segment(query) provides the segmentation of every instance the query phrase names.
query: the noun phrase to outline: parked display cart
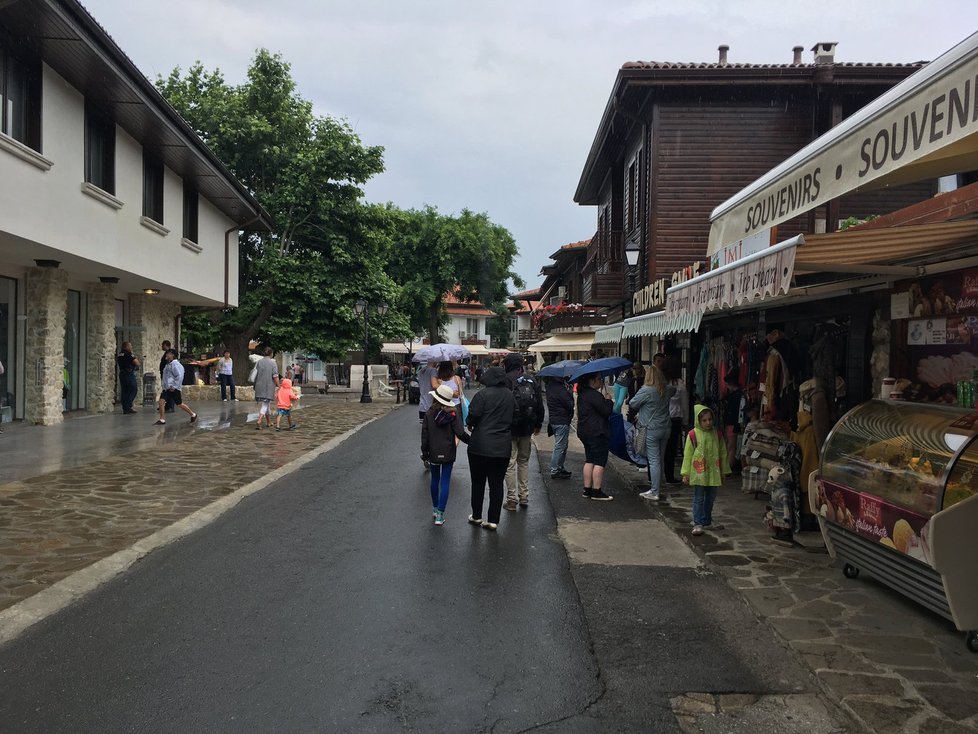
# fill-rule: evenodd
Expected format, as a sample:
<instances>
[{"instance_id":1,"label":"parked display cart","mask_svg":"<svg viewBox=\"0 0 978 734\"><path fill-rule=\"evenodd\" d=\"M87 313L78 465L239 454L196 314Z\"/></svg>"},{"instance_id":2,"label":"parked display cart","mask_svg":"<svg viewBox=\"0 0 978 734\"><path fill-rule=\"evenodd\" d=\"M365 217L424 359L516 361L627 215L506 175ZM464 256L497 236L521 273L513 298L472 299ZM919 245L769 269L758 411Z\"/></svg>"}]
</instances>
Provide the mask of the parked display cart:
<instances>
[{"instance_id":1,"label":"parked display cart","mask_svg":"<svg viewBox=\"0 0 978 734\"><path fill-rule=\"evenodd\" d=\"M874 399L849 411L830 432L823 449L820 470L812 475L809 495L831 557L843 560L845 576L855 578L863 569L883 583L950 620L967 635L968 649L978 653L978 439L978 411L947 406Z\"/></svg>"}]
</instances>

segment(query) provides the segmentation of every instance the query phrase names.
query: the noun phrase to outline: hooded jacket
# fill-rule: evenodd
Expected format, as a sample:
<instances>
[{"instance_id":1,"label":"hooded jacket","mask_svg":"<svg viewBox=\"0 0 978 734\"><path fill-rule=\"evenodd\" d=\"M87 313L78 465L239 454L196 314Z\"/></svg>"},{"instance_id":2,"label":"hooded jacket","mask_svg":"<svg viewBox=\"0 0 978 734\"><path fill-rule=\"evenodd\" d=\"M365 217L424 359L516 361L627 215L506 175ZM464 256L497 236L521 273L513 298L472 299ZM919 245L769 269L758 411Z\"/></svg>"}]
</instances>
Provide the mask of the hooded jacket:
<instances>
[{"instance_id":1,"label":"hooded jacket","mask_svg":"<svg viewBox=\"0 0 978 734\"><path fill-rule=\"evenodd\" d=\"M716 418L714 414L714 427L708 431L700 427L700 416L703 411L711 409L698 403L694 408L694 427L688 434L685 442L681 475L688 477L690 486L721 486L724 477L731 473L727 458L726 448L716 425Z\"/></svg>"},{"instance_id":2,"label":"hooded jacket","mask_svg":"<svg viewBox=\"0 0 978 734\"><path fill-rule=\"evenodd\" d=\"M467 423L472 433L469 444L469 454L490 457L510 457L512 449L512 425L515 401L510 384L503 369L499 367L491 367L483 373L481 380L484 387L473 396L468 410Z\"/></svg>"},{"instance_id":3,"label":"hooded jacket","mask_svg":"<svg viewBox=\"0 0 978 734\"><path fill-rule=\"evenodd\" d=\"M467 444L470 440L469 435L465 433L460 416L461 409L450 409L441 405L438 401L433 400L433 404L426 413L422 425L421 455L432 463L437 464L449 464L455 462L457 455L456 437Z\"/></svg>"},{"instance_id":4,"label":"hooded jacket","mask_svg":"<svg viewBox=\"0 0 978 734\"><path fill-rule=\"evenodd\" d=\"M547 397L548 420L551 425L569 425L574 414L574 396L569 384L559 379L552 379L548 381L546 393Z\"/></svg>"}]
</instances>

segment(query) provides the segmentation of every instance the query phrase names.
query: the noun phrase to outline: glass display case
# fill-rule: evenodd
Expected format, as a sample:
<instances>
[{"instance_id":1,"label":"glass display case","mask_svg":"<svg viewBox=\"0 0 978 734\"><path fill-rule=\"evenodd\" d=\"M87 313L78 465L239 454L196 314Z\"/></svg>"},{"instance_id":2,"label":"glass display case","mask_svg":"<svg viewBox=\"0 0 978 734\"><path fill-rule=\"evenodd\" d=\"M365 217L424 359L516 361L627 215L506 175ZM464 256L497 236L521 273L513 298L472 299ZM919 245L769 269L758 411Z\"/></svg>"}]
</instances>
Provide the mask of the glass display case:
<instances>
[{"instance_id":1,"label":"glass display case","mask_svg":"<svg viewBox=\"0 0 978 734\"><path fill-rule=\"evenodd\" d=\"M978 411L947 406L874 399L849 411L832 430L823 446L819 471L813 475L809 495L830 553L845 560L844 573L853 578L864 568L876 578L955 622L959 629L969 630L968 646L978 653L978 584L974 583L978 554Z\"/></svg>"}]
</instances>

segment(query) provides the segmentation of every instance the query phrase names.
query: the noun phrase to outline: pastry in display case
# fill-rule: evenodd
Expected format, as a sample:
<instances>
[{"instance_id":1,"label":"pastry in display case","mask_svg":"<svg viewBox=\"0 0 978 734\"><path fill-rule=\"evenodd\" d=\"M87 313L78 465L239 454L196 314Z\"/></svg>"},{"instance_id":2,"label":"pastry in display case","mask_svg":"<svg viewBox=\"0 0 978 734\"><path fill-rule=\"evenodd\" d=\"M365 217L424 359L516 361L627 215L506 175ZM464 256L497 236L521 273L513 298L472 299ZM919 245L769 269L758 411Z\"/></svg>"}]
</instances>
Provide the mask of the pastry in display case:
<instances>
[{"instance_id":1,"label":"pastry in display case","mask_svg":"<svg viewBox=\"0 0 978 734\"><path fill-rule=\"evenodd\" d=\"M947 406L874 399L851 410L834 427L823 446L820 469L811 475L809 496L831 556L844 562L844 574L853 579L862 568L882 582L953 621L959 630L967 632L968 648L978 653L978 439L978 411Z\"/></svg>"}]
</instances>

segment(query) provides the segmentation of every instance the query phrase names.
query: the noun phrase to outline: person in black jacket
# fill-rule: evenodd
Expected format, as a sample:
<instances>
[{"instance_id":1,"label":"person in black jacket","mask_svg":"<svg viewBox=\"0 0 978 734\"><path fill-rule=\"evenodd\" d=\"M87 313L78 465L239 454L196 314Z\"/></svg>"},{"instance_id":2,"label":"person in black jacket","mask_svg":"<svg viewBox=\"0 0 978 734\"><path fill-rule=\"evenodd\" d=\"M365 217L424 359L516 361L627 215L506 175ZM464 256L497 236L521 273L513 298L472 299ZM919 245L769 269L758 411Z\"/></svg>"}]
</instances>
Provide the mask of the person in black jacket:
<instances>
[{"instance_id":1,"label":"person in black jacket","mask_svg":"<svg viewBox=\"0 0 978 734\"><path fill-rule=\"evenodd\" d=\"M554 443L550 466L551 479L568 479L573 475L564 468L571 422L574 414L574 398L571 386L566 379L550 379L547 385L547 397L548 419L554 438Z\"/></svg>"},{"instance_id":2,"label":"person in black jacket","mask_svg":"<svg viewBox=\"0 0 978 734\"><path fill-rule=\"evenodd\" d=\"M426 414L422 427L422 440L421 447L422 457L429 465L431 474L430 486L434 524L440 526L444 524L444 514L449 496L451 475L457 453L456 438L466 443L470 440L463 428L459 410L453 403L454 391L451 385L443 384L431 392L434 401Z\"/></svg>"},{"instance_id":3,"label":"person in black jacket","mask_svg":"<svg viewBox=\"0 0 978 734\"><path fill-rule=\"evenodd\" d=\"M614 498L602 491L604 468L607 462L609 449L609 419L613 410L613 404L604 387L603 378L599 375L592 375L578 383L578 424L577 435L584 445L585 451L585 462L583 470L584 485L583 496L592 500L607 501Z\"/></svg>"},{"instance_id":4,"label":"person in black jacket","mask_svg":"<svg viewBox=\"0 0 978 734\"><path fill-rule=\"evenodd\" d=\"M515 399L504 370L499 367L492 367L484 371L481 381L484 387L475 394L470 404L467 421L471 434L468 451L471 480L471 497L472 513L468 518L469 523L481 526L489 530L496 530L500 517L503 502L504 480L510 458L512 441L511 429ZM487 519L483 520L483 508L487 481L489 488L489 503Z\"/></svg>"}]
</instances>

